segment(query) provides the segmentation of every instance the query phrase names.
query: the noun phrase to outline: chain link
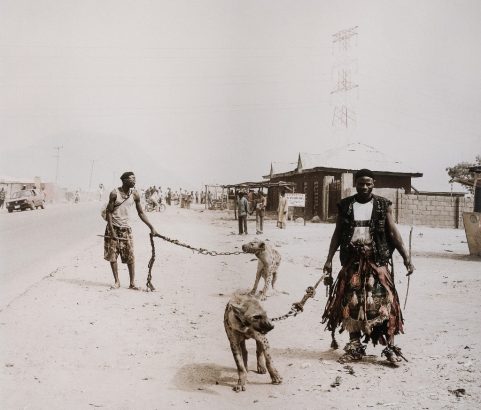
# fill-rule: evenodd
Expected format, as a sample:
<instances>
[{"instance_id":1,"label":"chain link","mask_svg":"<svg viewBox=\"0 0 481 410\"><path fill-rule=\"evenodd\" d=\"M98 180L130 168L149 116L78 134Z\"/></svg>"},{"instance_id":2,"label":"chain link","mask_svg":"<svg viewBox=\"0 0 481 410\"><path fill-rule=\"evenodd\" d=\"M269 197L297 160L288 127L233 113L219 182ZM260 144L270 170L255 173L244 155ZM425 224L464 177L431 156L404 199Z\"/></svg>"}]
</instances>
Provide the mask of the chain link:
<instances>
[{"instance_id":1,"label":"chain link","mask_svg":"<svg viewBox=\"0 0 481 410\"><path fill-rule=\"evenodd\" d=\"M309 286L306 290L304 295L300 302L296 302L292 304L291 308L288 313L281 316L275 318L271 318L270 321L276 321L285 320L290 317L295 317L298 313L303 312L303 308L308 299L314 297L316 293L317 286L328 276L324 273L314 286Z\"/></svg>"},{"instance_id":2,"label":"chain link","mask_svg":"<svg viewBox=\"0 0 481 410\"><path fill-rule=\"evenodd\" d=\"M160 234L158 234L154 235L166 241L185 248L190 249L199 253L200 254L205 255L216 256L220 256L239 255L244 253L243 251L225 252L210 251L206 249L202 248L196 248L190 245L183 243L178 240L169 238L165 236Z\"/></svg>"},{"instance_id":3,"label":"chain link","mask_svg":"<svg viewBox=\"0 0 481 410\"><path fill-rule=\"evenodd\" d=\"M315 296L315 290L321 281L325 278L324 274L315 285L314 287L310 286L307 288L304 296L300 302L293 303L288 313L278 317L269 319L272 321L276 321L285 320L290 317L295 317L299 313L303 311L303 307L307 300ZM155 236L174 244L197 252L202 255L219 256L239 255L244 253L243 251L225 252L210 251L203 248L196 248L192 246L175 239L172 239L160 234L156 234ZM149 270L147 281L147 288L153 291L155 289L151 283L151 272L153 264L155 260L155 248L153 240L154 235L150 235L150 239L152 248L152 256L148 264Z\"/></svg>"},{"instance_id":4,"label":"chain link","mask_svg":"<svg viewBox=\"0 0 481 410\"><path fill-rule=\"evenodd\" d=\"M151 282L152 276L151 271L152 273L152 268L154 264L155 258L155 245L153 239L153 235L149 234L152 251L152 255L150 261L149 259L148 268L148 273L146 286L147 288L147 293L149 290L153 292L155 288Z\"/></svg>"}]
</instances>

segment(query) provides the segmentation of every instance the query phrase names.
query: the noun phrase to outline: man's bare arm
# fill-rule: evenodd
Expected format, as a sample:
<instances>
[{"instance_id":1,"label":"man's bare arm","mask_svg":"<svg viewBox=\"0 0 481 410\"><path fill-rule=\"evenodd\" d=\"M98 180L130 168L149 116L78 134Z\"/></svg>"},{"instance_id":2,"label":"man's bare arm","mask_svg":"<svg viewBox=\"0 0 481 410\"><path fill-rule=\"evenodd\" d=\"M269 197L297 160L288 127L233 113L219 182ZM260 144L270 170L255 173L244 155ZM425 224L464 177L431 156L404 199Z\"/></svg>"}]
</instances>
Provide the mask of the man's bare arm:
<instances>
[{"instance_id":1,"label":"man's bare arm","mask_svg":"<svg viewBox=\"0 0 481 410\"><path fill-rule=\"evenodd\" d=\"M148 219L143 210L140 201L140 197L137 191L134 191L133 195L136 208L138 214L140 219L148 226L151 231L152 236L157 234L157 233L155 229Z\"/></svg>"},{"instance_id":2,"label":"man's bare arm","mask_svg":"<svg viewBox=\"0 0 481 410\"><path fill-rule=\"evenodd\" d=\"M114 239L116 238L115 232L113 228L112 219L112 213L114 212L116 199L117 198L117 194L115 190L112 190L109 196L109 201L106 210L107 227L111 237Z\"/></svg>"},{"instance_id":3,"label":"man's bare arm","mask_svg":"<svg viewBox=\"0 0 481 410\"><path fill-rule=\"evenodd\" d=\"M323 269L323 272L330 274L332 273L332 260L336 251L340 244L341 219L341 215L339 213L336 220L336 226L330 242L329 252Z\"/></svg>"},{"instance_id":4,"label":"man's bare arm","mask_svg":"<svg viewBox=\"0 0 481 410\"><path fill-rule=\"evenodd\" d=\"M389 205L387 212L386 225L387 231L391 241L402 257L407 270L407 275L412 274L414 270L414 266L412 264L410 256L406 250L401 236L396 226L392 212L392 209Z\"/></svg>"}]
</instances>

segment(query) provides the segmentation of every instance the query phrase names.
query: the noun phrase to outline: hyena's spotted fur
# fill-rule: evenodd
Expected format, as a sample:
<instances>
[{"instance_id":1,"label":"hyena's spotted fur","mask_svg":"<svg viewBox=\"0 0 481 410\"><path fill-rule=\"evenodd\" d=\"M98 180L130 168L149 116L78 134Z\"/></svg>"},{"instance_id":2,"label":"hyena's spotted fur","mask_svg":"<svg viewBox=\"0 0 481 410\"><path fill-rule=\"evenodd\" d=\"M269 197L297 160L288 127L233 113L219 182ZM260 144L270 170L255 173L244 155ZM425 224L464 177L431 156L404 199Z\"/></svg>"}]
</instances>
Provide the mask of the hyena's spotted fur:
<instances>
[{"instance_id":1,"label":"hyena's spotted fur","mask_svg":"<svg viewBox=\"0 0 481 410\"><path fill-rule=\"evenodd\" d=\"M281 256L279 252L269 245L262 241L252 241L242 246L242 250L247 253L254 253L258 259L258 263L255 281L253 288L250 293L251 295L255 295L261 276L265 281L263 290L260 292L261 300L266 300L268 288L272 283L272 289L276 292L275 284L277 277L277 273L281 260Z\"/></svg>"},{"instance_id":2,"label":"hyena's spotted fur","mask_svg":"<svg viewBox=\"0 0 481 410\"><path fill-rule=\"evenodd\" d=\"M268 370L273 384L280 384L282 379L279 373L275 368L270 353L269 344L265 334L275 327L270 323L264 310L257 299L248 295L235 295L227 304L224 316L224 325L237 368L238 374L238 380L237 385L233 388L235 392L245 391L246 388L248 355L245 342L248 338L253 338L256 342L257 368L258 373L265 374Z\"/></svg>"}]
</instances>

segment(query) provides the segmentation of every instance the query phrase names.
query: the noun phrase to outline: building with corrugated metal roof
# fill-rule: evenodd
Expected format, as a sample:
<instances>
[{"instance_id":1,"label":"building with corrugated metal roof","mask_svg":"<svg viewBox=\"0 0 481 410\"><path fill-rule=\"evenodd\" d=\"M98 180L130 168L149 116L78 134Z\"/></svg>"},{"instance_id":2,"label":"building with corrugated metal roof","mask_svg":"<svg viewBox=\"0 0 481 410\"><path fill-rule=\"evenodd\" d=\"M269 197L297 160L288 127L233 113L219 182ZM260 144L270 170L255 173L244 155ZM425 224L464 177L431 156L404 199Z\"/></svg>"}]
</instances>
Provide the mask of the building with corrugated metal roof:
<instances>
[{"instance_id":1,"label":"building with corrugated metal roof","mask_svg":"<svg viewBox=\"0 0 481 410\"><path fill-rule=\"evenodd\" d=\"M377 189L384 188L398 189L409 195L412 190L412 178L422 177L422 173L366 144L357 142L319 154L299 153L297 163L271 163L270 174L263 177L273 182L282 181L295 183L295 192L304 193L306 197L304 215L307 219L317 216L324 220L334 218L337 213L336 205L341 198L351 195L354 191L354 185L353 174L360 169L367 168L374 172L376 181L375 185ZM270 210L276 210L279 192L271 189L268 202Z\"/></svg>"}]
</instances>

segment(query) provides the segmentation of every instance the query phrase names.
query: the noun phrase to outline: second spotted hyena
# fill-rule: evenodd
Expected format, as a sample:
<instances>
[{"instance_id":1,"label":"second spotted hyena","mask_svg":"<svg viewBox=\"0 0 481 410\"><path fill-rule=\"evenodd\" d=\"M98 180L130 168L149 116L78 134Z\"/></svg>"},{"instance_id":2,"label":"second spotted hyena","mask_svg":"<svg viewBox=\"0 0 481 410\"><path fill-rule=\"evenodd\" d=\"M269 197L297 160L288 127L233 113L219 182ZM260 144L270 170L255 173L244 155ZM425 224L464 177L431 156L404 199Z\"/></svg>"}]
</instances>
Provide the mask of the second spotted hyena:
<instances>
[{"instance_id":1,"label":"second spotted hyena","mask_svg":"<svg viewBox=\"0 0 481 410\"><path fill-rule=\"evenodd\" d=\"M243 245L242 248L243 252L255 254L258 260L258 263L255 282L250 294L255 295L261 276L265 281L263 290L260 292L261 300L265 300L267 297L267 292L270 285L272 285L272 290L277 291L275 288L275 283L277 279L277 273L281 260L281 256L278 251L263 241L253 241Z\"/></svg>"}]
</instances>

